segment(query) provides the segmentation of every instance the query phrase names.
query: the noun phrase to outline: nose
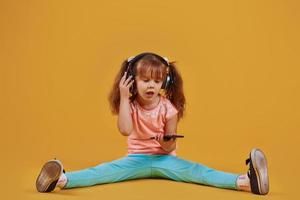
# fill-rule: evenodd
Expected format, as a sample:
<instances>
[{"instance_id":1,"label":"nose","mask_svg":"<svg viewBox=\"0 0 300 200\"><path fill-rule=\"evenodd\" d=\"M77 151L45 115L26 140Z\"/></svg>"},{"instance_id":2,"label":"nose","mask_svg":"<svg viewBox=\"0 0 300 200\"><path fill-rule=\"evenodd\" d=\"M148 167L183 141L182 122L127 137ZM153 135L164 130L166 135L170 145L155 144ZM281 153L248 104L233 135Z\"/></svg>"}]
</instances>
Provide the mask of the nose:
<instances>
[{"instance_id":1,"label":"nose","mask_svg":"<svg viewBox=\"0 0 300 200\"><path fill-rule=\"evenodd\" d=\"M154 80L150 80L148 83L148 88L154 88Z\"/></svg>"}]
</instances>

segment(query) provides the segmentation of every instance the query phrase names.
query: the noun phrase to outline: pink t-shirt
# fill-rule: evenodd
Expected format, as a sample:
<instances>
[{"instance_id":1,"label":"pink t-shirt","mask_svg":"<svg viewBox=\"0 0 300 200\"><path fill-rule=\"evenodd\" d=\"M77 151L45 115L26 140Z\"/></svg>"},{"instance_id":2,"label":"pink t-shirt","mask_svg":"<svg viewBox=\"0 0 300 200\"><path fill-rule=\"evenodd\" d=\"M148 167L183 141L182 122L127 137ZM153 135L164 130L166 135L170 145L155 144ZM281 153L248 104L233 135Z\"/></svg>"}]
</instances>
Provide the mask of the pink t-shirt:
<instances>
[{"instance_id":1,"label":"pink t-shirt","mask_svg":"<svg viewBox=\"0 0 300 200\"><path fill-rule=\"evenodd\" d=\"M150 110L142 108L140 104L136 100L130 103L131 113L133 125L133 130L129 137L127 141L128 145L128 154L167 154L176 155L176 151L169 152L169 153L163 150L158 142L154 139L150 139L148 138L153 137L159 134L165 134L164 130L167 121L171 118L178 113L178 112L174 105L166 97L160 96L160 100L157 106Z\"/></svg>"}]
</instances>

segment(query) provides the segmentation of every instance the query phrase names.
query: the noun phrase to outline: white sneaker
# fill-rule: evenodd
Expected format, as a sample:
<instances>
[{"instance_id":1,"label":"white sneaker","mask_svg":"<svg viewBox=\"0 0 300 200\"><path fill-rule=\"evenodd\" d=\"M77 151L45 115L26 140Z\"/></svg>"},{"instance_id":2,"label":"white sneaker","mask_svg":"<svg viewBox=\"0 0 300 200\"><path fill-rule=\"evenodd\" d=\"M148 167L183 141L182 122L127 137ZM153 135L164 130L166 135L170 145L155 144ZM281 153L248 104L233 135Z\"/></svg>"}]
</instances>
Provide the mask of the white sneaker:
<instances>
[{"instance_id":1,"label":"white sneaker","mask_svg":"<svg viewBox=\"0 0 300 200\"><path fill-rule=\"evenodd\" d=\"M248 173L247 173L250 180L251 192L255 194L266 195L269 191L269 180L267 166L267 161L265 156L263 152L259 149L255 148L251 150L249 158L246 161L246 165L250 164L249 168Z\"/></svg>"}]
</instances>

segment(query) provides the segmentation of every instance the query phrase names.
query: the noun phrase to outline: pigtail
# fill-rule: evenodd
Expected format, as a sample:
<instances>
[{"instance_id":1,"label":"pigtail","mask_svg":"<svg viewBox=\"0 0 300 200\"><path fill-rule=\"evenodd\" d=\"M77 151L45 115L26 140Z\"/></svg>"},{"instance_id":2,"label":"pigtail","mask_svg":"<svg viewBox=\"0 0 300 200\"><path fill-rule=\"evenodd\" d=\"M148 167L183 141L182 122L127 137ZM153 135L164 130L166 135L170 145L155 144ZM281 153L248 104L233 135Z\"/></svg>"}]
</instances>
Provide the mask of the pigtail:
<instances>
[{"instance_id":1,"label":"pigtail","mask_svg":"<svg viewBox=\"0 0 300 200\"><path fill-rule=\"evenodd\" d=\"M115 78L113 86L111 91L108 97L109 102L111 111L114 114L118 114L119 112L120 98L120 94L119 83L121 79L127 68L128 63L127 60L124 60L121 66L121 68L116 77Z\"/></svg>"},{"instance_id":2,"label":"pigtail","mask_svg":"<svg viewBox=\"0 0 300 200\"><path fill-rule=\"evenodd\" d=\"M166 96L172 103L176 108L178 111L178 120L183 117L184 112L185 108L185 98L183 90L183 81L180 74L177 70L176 67L175 62L170 62L169 65L169 72L171 77L171 83L167 89L166 90Z\"/></svg>"}]
</instances>

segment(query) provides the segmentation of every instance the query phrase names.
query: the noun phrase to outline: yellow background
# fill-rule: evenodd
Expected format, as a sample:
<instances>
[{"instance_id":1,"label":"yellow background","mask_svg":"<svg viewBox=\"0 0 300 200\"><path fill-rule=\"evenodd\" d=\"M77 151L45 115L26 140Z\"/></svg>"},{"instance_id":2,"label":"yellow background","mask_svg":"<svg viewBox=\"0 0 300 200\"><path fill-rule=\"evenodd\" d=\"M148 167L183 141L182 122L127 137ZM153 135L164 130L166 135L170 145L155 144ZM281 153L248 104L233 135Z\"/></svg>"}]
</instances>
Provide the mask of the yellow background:
<instances>
[{"instance_id":1,"label":"yellow background","mask_svg":"<svg viewBox=\"0 0 300 200\"><path fill-rule=\"evenodd\" d=\"M237 173L244 173L248 169L243 163L252 147L259 147L267 154L270 176L270 194L260 198L267 199L296 199L299 185L299 165L300 69L299 48L300 22L299 1L269 0L186 1L158 0L146 1L138 0L116 1L0 0L0 58L1 74L0 78L1 132L1 199L183 199L254 199L258 197L248 193L164 180L140 180L69 190L48 194L37 193L35 189L35 180L44 162L55 157L63 161L65 169L69 171L81 169L119 158L126 154L126 139L117 132L116 117L111 115L107 98L115 76L119 69L121 62L128 57L146 51L152 51L167 57L172 61L178 61L178 68L184 80L184 87L187 103L185 118L179 123L178 132L187 136L179 141L178 156L207 165L220 170Z\"/></svg>"}]
</instances>

